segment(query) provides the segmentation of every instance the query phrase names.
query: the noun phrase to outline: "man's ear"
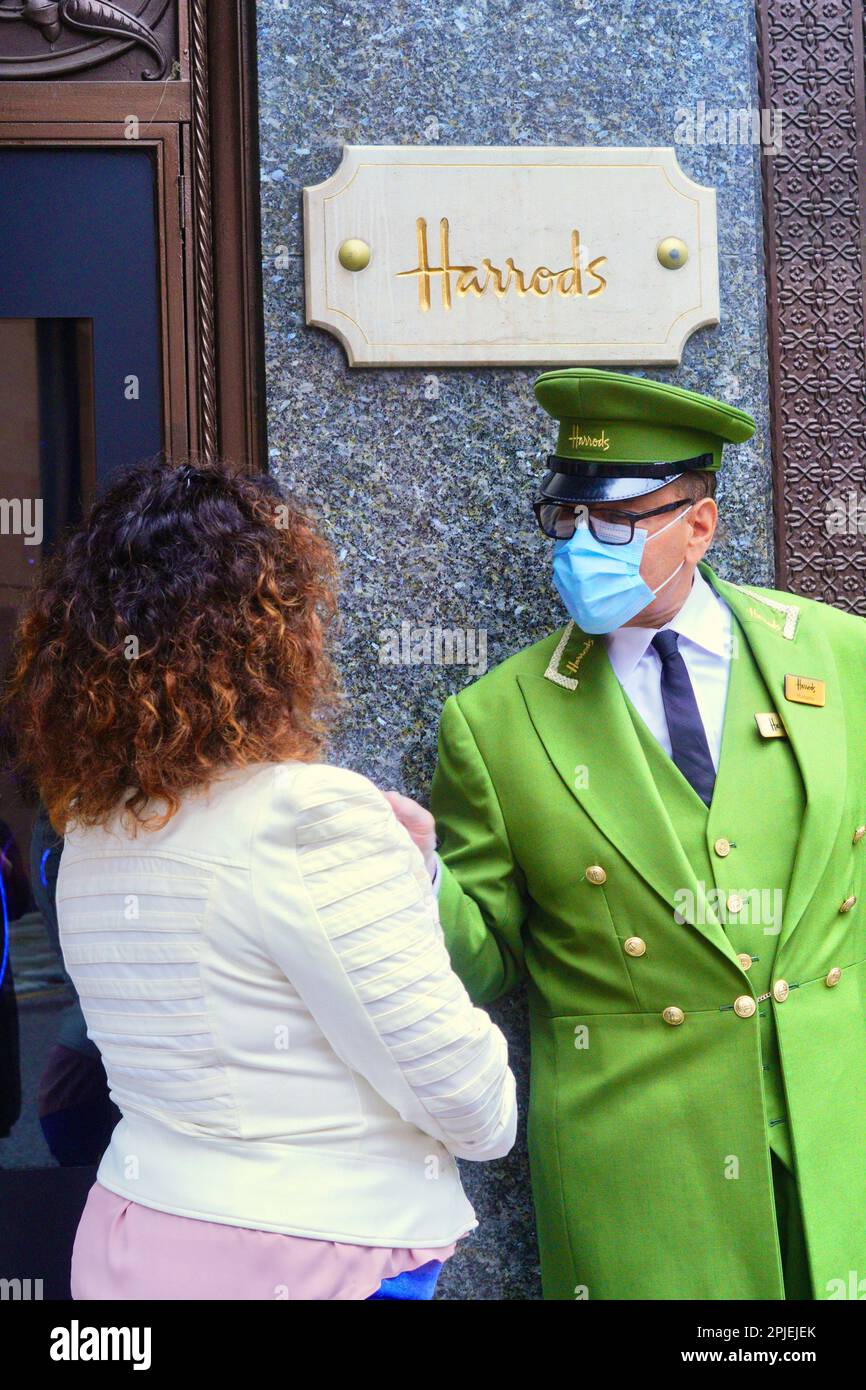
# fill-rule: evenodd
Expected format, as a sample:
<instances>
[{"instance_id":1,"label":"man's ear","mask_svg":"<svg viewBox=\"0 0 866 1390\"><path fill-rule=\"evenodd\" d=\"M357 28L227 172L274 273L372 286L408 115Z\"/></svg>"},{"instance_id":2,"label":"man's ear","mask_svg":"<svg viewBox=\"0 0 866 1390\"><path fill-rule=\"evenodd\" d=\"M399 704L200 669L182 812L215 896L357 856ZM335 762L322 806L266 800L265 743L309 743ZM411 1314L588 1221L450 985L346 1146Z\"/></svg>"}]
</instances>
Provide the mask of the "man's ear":
<instances>
[{"instance_id":1,"label":"man's ear","mask_svg":"<svg viewBox=\"0 0 866 1390\"><path fill-rule=\"evenodd\" d=\"M702 558L713 540L718 520L718 509L714 498L706 496L695 501L688 518L692 523L692 529L686 552L686 559L695 563Z\"/></svg>"}]
</instances>

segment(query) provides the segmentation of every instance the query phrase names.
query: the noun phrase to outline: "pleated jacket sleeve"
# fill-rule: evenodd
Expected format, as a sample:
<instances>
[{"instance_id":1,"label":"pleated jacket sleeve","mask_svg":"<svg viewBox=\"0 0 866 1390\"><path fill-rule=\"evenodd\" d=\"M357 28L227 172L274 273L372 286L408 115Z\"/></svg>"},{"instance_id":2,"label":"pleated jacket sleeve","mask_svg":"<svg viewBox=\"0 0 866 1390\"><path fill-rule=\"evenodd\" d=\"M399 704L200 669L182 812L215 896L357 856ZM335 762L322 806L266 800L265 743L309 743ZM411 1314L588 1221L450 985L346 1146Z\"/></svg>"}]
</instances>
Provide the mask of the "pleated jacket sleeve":
<instances>
[{"instance_id":1,"label":"pleated jacket sleeve","mask_svg":"<svg viewBox=\"0 0 866 1390\"><path fill-rule=\"evenodd\" d=\"M511 1150L516 1134L515 1080L509 1067L506 1039L481 1008L475 1007L451 966L439 920L436 900L422 856L381 792L361 774L327 765L293 763L276 768L274 787L253 834L253 886L268 950L304 1000L335 1052L353 1070L361 1074L404 1118L439 1141L455 1156L476 1160L497 1158Z\"/></svg>"}]
</instances>

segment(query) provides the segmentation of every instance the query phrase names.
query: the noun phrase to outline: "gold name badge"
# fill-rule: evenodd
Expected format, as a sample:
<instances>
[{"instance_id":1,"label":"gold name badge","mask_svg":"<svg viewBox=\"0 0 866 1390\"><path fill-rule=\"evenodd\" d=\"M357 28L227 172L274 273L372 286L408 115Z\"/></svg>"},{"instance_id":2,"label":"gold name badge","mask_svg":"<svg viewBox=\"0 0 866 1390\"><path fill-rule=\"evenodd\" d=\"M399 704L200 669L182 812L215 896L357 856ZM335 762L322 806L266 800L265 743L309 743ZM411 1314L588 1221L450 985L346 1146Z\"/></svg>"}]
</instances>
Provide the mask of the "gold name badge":
<instances>
[{"instance_id":1,"label":"gold name badge","mask_svg":"<svg viewBox=\"0 0 866 1390\"><path fill-rule=\"evenodd\" d=\"M791 701L816 706L825 706L825 682L822 680L789 674L785 674L785 698Z\"/></svg>"},{"instance_id":2,"label":"gold name badge","mask_svg":"<svg viewBox=\"0 0 866 1390\"><path fill-rule=\"evenodd\" d=\"M756 713L755 717L758 728L762 736L766 738L779 737L787 737L786 731L777 713L772 712Z\"/></svg>"}]
</instances>

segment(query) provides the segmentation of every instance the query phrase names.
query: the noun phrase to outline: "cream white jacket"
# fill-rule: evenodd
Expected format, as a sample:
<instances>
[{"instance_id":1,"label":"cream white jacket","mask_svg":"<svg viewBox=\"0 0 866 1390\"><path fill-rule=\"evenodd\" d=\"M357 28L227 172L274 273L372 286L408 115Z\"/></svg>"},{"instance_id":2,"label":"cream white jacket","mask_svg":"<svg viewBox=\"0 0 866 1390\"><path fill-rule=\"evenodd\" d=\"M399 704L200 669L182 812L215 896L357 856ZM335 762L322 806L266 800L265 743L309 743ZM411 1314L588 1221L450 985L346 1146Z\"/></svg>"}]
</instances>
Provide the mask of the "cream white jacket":
<instances>
[{"instance_id":1,"label":"cream white jacket","mask_svg":"<svg viewBox=\"0 0 866 1390\"><path fill-rule=\"evenodd\" d=\"M447 1244L478 1223L463 1192L454 1157L491 1160L510 1151L516 1130L515 1088L503 1036L468 995L451 969L424 860L378 788L358 773L321 764L287 762L232 771L206 791L188 796L163 830L129 835L117 817L107 828L70 830L61 859L56 896L64 961L80 997L89 1035L100 1048L114 1101L123 1113L96 1174L101 1184L133 1200L168 1212L241 1226L359 1244L433 1247Z\"/></svg>"}]
</instances>

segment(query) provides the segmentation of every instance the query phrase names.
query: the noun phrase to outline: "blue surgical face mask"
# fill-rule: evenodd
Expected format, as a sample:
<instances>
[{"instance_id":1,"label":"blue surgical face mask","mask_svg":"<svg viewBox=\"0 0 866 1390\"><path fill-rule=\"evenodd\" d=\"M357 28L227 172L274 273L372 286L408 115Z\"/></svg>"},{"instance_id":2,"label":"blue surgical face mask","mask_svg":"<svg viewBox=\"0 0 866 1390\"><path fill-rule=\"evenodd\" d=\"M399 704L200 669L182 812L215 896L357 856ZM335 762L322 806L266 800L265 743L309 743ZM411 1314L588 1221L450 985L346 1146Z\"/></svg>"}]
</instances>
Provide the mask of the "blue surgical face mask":
<instances>
[{"instance_id":1,"label":"blue surgical face mask","mask_svg":"<svg viewBox=\"0 0 866 1390\"><path fill-rule=\"evenodd\" d=\"M554 583L569 613L581 629L592 634L609 633L639 614L684 566L685 558L657 589L651 589L639 574L644 547L683 518L694 504L690 503L684 511L652 535L640 527L635 528L633 539L626 544L608 544L595 538L585 522L576 526L572 537L555 541L554 549L553 574ZM615 538L628 532L627 526L597 520L593 523L601 533Z\"/></svg>"}]
</instances>

